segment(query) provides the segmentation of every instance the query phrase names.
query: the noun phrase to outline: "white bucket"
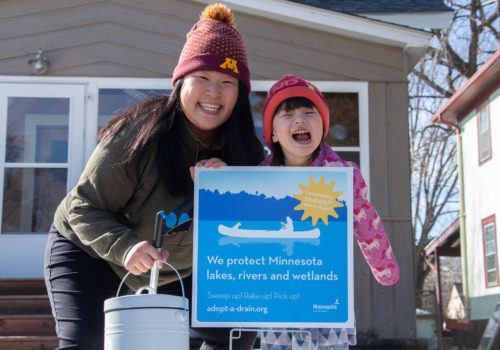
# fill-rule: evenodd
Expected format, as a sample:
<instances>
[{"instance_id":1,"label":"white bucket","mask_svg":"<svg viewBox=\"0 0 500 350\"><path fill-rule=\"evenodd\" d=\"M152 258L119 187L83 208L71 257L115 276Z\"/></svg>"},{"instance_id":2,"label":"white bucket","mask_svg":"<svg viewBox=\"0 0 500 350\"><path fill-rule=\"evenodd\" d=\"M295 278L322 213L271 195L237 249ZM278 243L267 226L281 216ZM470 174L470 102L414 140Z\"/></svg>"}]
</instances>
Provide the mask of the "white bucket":
<instances>
[{"instance_id":1,"label":"white bucket","mask_svg":"<svg viewBox=\"0 0 500 350\"><path fill-rule=\"evenodd\" d=\"M153 350L157 349L166 350L189 350L189 323L187 299L177 296L157 294L137 294L107 299L104 304L105 320L105 350L131 350L144 349Z\"/></svg>"}]
</instances>

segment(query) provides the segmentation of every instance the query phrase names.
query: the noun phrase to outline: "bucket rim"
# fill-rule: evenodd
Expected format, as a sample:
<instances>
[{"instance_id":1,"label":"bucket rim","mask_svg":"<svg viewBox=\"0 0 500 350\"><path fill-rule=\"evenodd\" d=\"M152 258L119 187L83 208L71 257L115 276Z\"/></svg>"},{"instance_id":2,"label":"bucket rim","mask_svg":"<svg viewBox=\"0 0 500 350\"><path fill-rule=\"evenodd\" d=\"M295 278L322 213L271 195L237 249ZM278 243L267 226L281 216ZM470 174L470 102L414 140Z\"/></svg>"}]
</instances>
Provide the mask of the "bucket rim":
<instances>
[{"instance_id":1,"label":"bucket rim","mask_svg":"<svg viewBox=\"0 0 500 350\"><path fill-rule=\"evenodd\" d=\"M189 304L188 299L180 296L164 294L143 294L137 295L128 295L110 298L105 300L104 305L104 313L116 310L135 309L150 309L154 308L163 309L177 309L185 311L189 311Z\"/></svg>"}]
</instances>

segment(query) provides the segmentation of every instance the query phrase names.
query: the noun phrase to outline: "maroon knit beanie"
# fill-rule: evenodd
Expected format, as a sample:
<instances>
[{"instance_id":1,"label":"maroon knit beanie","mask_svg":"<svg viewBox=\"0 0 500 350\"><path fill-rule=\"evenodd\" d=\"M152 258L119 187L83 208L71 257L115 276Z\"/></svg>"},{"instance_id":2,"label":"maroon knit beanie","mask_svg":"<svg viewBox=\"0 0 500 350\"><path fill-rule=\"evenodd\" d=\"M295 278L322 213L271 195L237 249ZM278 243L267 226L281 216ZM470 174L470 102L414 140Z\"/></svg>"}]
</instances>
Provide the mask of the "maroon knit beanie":
<instances>
[{"instance_id":1,"label":"maroon knit beanie","mask_svg":"<svg viewBox=\"0 0 500 350\"><path fill-rule=\"evenodd\" d=\"M187 35L187 40L180 55L178 63L173 73L172 84L175 85L175 82L186 75L199 70L210 70L225 73L235 77L243 82L250 92L251 87L250 82L250 75L245 47L241 36L235 28L231 10L224 5L220 4L208 5L200 16L200 20L196 23Z\"/></svg>"},{"instance_id":2,"label":"maroon knit beanie","mask_svg":"<svg viewBox=\"0 0 500 350\"><path fill-rule=\"evenodd\" d=\"M321 93L318 88L308 81L289 74L283 77L271 87L267 95L264 106L262 115L263 121L263 136L264 140L269 147L272 143L271 137L272 131L272 121L277 108L281 103L287 99L295 97L301 97L309 99L319 111L323 121L324 137L327 134L329 126L329 107L324 97Z\"/></svg>"}]
</instances>

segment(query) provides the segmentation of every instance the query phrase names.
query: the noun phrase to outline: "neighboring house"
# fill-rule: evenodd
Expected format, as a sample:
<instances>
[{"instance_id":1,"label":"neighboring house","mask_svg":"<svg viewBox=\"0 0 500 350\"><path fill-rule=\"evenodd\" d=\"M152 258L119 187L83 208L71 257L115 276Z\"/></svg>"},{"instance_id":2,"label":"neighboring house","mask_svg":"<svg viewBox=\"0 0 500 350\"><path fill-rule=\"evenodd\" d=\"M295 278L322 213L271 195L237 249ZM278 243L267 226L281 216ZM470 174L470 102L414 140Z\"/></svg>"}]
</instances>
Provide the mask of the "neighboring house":
<instances>
[{"instance_id":1,"label":"neighboring house","mask_svg":"<svg viewBox=\"0 0 500 350\"><path fill-rule=\"evenodd\" d=\"M500 250L500 233L498 225L500 216L500 184L498 180L500 169L500 100L500 51L497 51L469 80L462 88L458 90L432 118L433 122L443 123L457 128L457 138L460 198L461 206L459 221L460 246L462 261L462 288L465 320L477 321L489 319L500 300L499 260Z\"/></svg>"},{"instance_id":2,"label":"neighboring house","mask_svg":"<svg viewBox=\"0 0 500 350\"><path fill-rule=\"evenodd\" d=\"M44 0L0 0L0 241L0 277L42 277L43 253L47 230L58 202L76 182L95 145L98 128L117 111L136 100L157 92L167 93L171 86L170 78L185 40L185 36L208 1L164 0ZM395 287L382 287L375 282L359 250L355 249L355 288L357 323L360 332L371 330L383 337L400 338L415 337L413 246L410 213L410 176L408 148L408 105L407 74L424 52L432 34L417 28L447 27L452 13L439 1L391 2L401 7L390 8L383 2L350 2L364 4L364 8L337 8L339 1L320 1L246 0L242 1L224 1L234 10L238 28L245 41L253 80L251 100L256 110L257 127L265 93L272 83L289 72L313 81L325 94L331 107L332 119L327 141L344 158L358 162L370 188L371 200L381 215L401 267L401 279ZM32 73L37 63L34 57L40 47L49 62L47 73L37 76ZM410 16L421 21L411 28Z\"/></svg>"}]
</instances>

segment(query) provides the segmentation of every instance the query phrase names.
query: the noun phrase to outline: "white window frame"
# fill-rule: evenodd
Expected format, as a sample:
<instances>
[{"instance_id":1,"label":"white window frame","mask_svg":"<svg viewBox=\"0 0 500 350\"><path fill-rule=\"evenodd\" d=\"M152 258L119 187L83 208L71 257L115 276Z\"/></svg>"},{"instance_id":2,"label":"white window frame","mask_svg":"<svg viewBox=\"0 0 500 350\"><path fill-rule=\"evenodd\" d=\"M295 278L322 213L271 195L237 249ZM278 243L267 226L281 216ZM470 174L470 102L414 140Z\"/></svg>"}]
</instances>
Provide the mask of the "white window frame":
<instances>
[{"instance_id":1,"label":"white window frame","mask_svg":"<svg viewBox=\"0 0 500 350\"><path fill-rule=\"evenodd\" d=\"M70 122L68 145L68 163L35 163L36 167L58 168L68 168L67 191L74 187L87 161L91 155L96 145L98 118L98 103L99 89L172 89L171 78L152 79L148 78L104 78L82 77L45 77L23 76L0 76L0 85L4 91L3 87L15 87L21 91L16 95L9 91L5 92L5 96L32 97L65 97L66 94L54 94L51 90L51 85L65 85L68 94L73 88L78 90L78 98L73 98L70 107L70 116L78 115L78 119ZM43 252L46 238L46 234L4 234L0 233L0 239L4 248L10 247L14 255L1 257L13 263L0 272L6 277L43 277ZM369 189L370 174L369 158L368 82L340 82L312 81L323 93L357 93L359 106L359 147L333 147L334 151L345 152L359 152L360 161L359 165ZM6 132L7 116L0 119L0 183L2 187L0 191L0 216L3 209L3 192L4 170L6 166L17 167L30 167L31 163L19 163L5 164ZM267 92L275 80L258 80L252 81L253 91ZM16 263L15 247L23 246L23 257L29 257ZM7 100L0 92L0 110L7 111ZM28 85L42 84L46 87L45 93L32 89ZM29 247L23 244L29 241Z\"/></svg>"},{"instance_id":2,"label":"white window frame","mask_svg":"<svg viewBox=\"0 0 500 350\"><path fill-rule=\"evenodd\" d=\"M87 133L85 148L85 162L89 159L96 145L98 122L98 105L99 89L135 89L154 90L165 89L172 90L171 79L169 78L162 79L140 78L88 78L87 107L87 121L85 126Z\"/></svg>"},{"instance_id":3,"label":"white window frame","mask_svg":"<svg viewBox=\"0 0 500 350\"><path fill-rule=\"evenodd\" d=\"M17 77L13 76L9 77L0 77L0 84L10 84L22 86L24 90L23 96L28 97L33 96L45 97L38 92L30 95L30 89L26 89L26 84L52 84L74 86L83 86L85 95L85 101L78 102L78 105L74 104L71 108L82 108L84 115L84 124L80 125L83 131L83 143L76 145L71 139L68 151L68 157L74 157L78 154L78 158L71 162L71 176L68 172L68 191L76 184L79 176L96 145L98 116L98 103L99 89L172 89L171 78L154 79L150 78L104 78L82 77L27 77L23 76ZM336 152L358 152L360 157L360 168L369 190L370 188L369 135L369 125L368 82L322 81L311 81L324 93L358 93L359 129L359 147L332 147ZM252 91L267 92L275 80L252 80ZM5 154L1 147L5 147L5 139L0 146L0 154ZM77 150L84 148L83 154ZM51 97L50 93L46 93L47 97ZM57 165L50 164L51 168ZM370 190L367 198L370 199Z\"/></svg>"},{"instance_id":4,"label":"white window frame","mask_svg":"<svg viewBox=\"0 0 500 350\"><path fill-rule=\"evenodd\" d=\"M328 81L310 81L323 93L358 93L358 100L359 146L351 147L344 147L336 146L331 148L337 152L358 152L360 157L360 164L358 164L368 189L367 197L370 201L370 174L369 151L369 117L368 82L344 82L340 81L336 82ZM259 91L267 92L271 86L276 82L272 81L257 80L251 82L252 86L252 91Z\"/></svg>"},{"instance_id":5,"label":"white window frame","mask_svg":"<svg viewBox=\"0 0 500 350\"><path fill-rule=\"evenodd\" d=\"M63 163L14 162L6 162L5 160L7 129L7 115L0 116L0 159L0 182L2 189L0 192L0 222L2 222L3 204L3 196L4 170L8 168L60 168L67 169L67 186L66 191L69 191L77 181L80 175L83 163L83 154L80 152L70 151L78 149L84 141L84 122L85 114L83 101L81 97L84 93L84 88L78 84L71 84L71 86L64 84L46 84L38 80L37 83L32 85L33 88L27 89L26 84L20 83L9 84L0 86L0 114L8 111L8 97L31 98L52 98L56 97L65 98L69 98L71 102L69 106L68 135L68 157L67 162Z\"/></svg>"}]
</instances>

